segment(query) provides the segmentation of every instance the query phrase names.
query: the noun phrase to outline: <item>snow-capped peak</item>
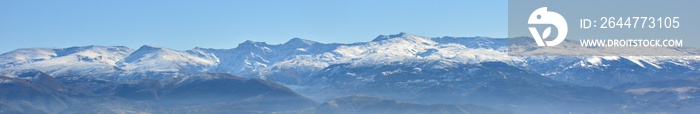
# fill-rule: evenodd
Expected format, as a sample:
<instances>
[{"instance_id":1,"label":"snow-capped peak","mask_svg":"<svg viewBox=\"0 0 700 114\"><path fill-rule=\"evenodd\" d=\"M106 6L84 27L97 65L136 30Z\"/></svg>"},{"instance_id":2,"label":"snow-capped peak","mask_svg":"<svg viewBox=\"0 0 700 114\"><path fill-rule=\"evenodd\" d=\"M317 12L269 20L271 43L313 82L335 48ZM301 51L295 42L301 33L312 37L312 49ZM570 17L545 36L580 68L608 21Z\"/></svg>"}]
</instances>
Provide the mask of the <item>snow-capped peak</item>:
<instances>
[{"instance_id":1,"label":"snow-capped peak","mask_svg":"<svg viewBox=\"0 0 700 114\"><path fill-rule=\"evenodd\" d=\"M101 71L110 71L114 70L113 67L119 61L123 60L128 54L133 52L132 49L122 46L80 46L82 47L59 48L36 48L20 49L0 55L0 58L5 71L14 71L26 69L35 69L50 73L59 73L59 74L77 71L92 72L96 70Z\"/></svg>"},{"instance_id":2,"label":"snow-capped peak","mask_svg":"<svg viewBox=\"0 0 700 114\"><path fill-rule=\"evenodd\" d=\"M213 54L209 54L198 51L178 51L166 48L144 45L136 51L124 59L124 61L119 63L119 67L126 70L135 71L171 71L190 72L194 72L207 71L211 67L216 65L219 63L219 59Z\"/></svg>"},{"instance_id":3,"label":"snow-capped peak","mask_svg":"<svg viewBox=\"0 0 700 114\"><path fill-rule=\"evenodd\" d=\"M317 42L305 39L297 38L293 38L291 39L282 45L297 47L298 45L299 47L313 45L311 44L317 43Z\"/></svg>"},{"instance_id":4,"label":"snow-capped peak","mask_svg":"<svg viewBox=\"0 0 700 114\"><path fill-rule=\"evenodd\" d=\"M256 49L268 46L268 44L264 42L255 42L250 40L246 40L245 42L239 44L236 48L241 49Z\"/></svg>"},{"instance_id":5,"label":"snow-capped peak","mask_svg":"<svg viewBox=\"0 0 700 114\"><path fill-rule=\"evenodd\" d=\"M4 67L8 67L12 66L19 65L40 61L52 59L58 55L56 52L57 49L51 48L25 48L23 49L19 49L9 52L0 55L0 64L3 64L0 68Z\"/></svg>"},{"instance_id":6,"label":"snow-capped peak","mask_svg":"<svg viewBox=\"0 0 700 114\"><path fill-rule=\"evenodd\" d=\"M147 55L148 54L162 52L166 53L175 51L170 49L153 46L145 45L144 45L137 49L136 51L129 55L129 57L125 58L124 62L128 63L137 62L141 61L143 57ZM154 57L159 57L157 56L151 56Z\"/></svg>"},{"instance_id":7,"label":"snow-capped peak","mask_svg":"<svg viewBox=\"0 0 700 114\"><path fill-rule=\"evenodd\" d=\"M374 42L379 41L395 38L405 38L414 36L415 37L416 35L409 34L404 32L400 32L399 34L387 35L380 35L376 37L376 38L371 41Z\"/></svg>"},{"instance_id":8,"label":"snow-capped peak","mask_svg":"<svg viewBox=\"0 0 700 114\"><path fill-rule=\"evenodd\" d=\"M113 64L120 60L129 53L134 52L130 48L122 46L97 46L94 45L90 46L80 46L65 48L32 48L20 49L6 53L0 55L0 64L6 67L26 64L57 59L62 59L61 61L88 62L111 64Z\"/></svg>"},{"instance_id":9,"label":"snow-capped peak","mask_svg":"<svg viewBox=\"0 0 700 114\"><path fill-rule=\"evenodd\" d=\"M443 66L446 64L461 64L476 63L486 61L502 61L509 63L522 60L514 57L510 57L503 52L486 49L478 49L468 48L462 45L451 43L442 44L421 36L413 35L405 33L401 33L394 35L382 35L380 36L372 42L363 45L343 46L338 47L334 52L341 56L340 60L346 60L351 62L351 65L357 66L376 65L401 64L441 61L437 63L446 63L441 65Z\"/></svg>"}]
</instances>

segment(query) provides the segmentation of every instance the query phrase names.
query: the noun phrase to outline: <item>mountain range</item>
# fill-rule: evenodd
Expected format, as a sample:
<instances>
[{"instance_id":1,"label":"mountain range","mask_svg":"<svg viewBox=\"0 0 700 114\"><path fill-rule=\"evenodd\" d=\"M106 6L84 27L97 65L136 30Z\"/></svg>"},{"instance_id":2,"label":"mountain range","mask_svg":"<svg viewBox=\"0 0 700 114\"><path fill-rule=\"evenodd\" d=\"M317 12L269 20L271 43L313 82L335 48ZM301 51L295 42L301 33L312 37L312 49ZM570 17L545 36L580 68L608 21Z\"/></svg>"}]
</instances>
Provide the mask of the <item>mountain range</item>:
<instances>
[{"instance_id":1,"label":"mountain range","mask_svg":"<svg viewBox=\"0 0 700 114\"><path fill-rule=\"evenodd\" d=\"M196 48L189 50L178 50L146 45L135 50L124 46L84 46L64 48L32 48L18 49L0 55L0 89L6 93L21 93L0 96L3 105L15 108L1 108L4 112L49 113L58 111L65 113L96 112L108 110L115 112L132 112L171 113L174 108L184 112L203 113L243 112L256 113L281 112L294 113L359 113L414 109L432 110L438 107L452 107L444 113L465 113L464 109L483 110L500 113L622 113L650 112L690 113L700 108L696 104L699 86L691 82L697 82L700 64L700 56L514 56L508 54L509 38L468 37L426 37L405 33L390 35L380 35L371 41L346 44L336 43L321 43L296 37L282 44L268 44L264 42L246 41L231 49ZM366 107L359 109L352 102L366 102L367 98L380 104L362 104L368 106L381 106L388 107L407 106L420 108L372 109ZM696 53L690 49L663 49L683 53ZM339 101L350 103L350 107L333 105ZM564 46L564 50L587 50L570 46ZM567 41L563 45L575 45L575 41ZM217 110L222 107L236 107L229 110ZM9 99L24 99L24 104ZM49 104L38 106L31 101ZM148 108L132 107L135 103ZM347 95L367 95L361 97ZM523 41L527 38L514 38Z\"/></svg>"}]
</instances>

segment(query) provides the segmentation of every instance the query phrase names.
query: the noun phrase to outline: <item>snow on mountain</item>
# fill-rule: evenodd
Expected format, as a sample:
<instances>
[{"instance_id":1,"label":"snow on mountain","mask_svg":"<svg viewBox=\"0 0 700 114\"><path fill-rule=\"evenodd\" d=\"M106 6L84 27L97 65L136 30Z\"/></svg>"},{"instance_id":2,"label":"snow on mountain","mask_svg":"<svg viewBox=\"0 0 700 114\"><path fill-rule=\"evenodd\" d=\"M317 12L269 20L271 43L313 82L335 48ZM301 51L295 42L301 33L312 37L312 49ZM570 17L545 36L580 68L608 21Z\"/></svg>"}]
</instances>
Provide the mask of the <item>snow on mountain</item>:
<instances>
[{"instance_id":1,"label":"snow on mountain","mask_svg":"<svg viewBox=\"0 0 700 114\"><path fill-rule=\"evenodd\" d=\"M192 50L180 51L151 46L144 46L135 51L121 46L128 52L116 52L122 55L107 54L106 50L94 52L89 51L80 53L81 57L93 58L98 57L112 57L90 62L101 65L84 65L82 70L94 71L89 67L100 66L105 68L98 68L103 70L107 67L134 72L144 72L151 71L160 72L164 71L173 72L223 72L246 76L272 74L271 72L282 72L279 70L292 69L299 70L303 73L316 71L333 64L373 65L402 64L417 62L442 61L447 64L466 63L471 63L483 61L521 61L516 58L508 57L504 53L487 49L475 49L452 43L439 43L424 37L403 33L393 35L380 35L371 42L350 44L325 44L299 38L294 38L283 44L272 45L262 42L247 41L240 44L234 49L214 49L196 48ZM43 48L35 48L31 49L22 49L3 54L2 62L4 68L61 57L63 53L61 49ZM61 60L61 62L54 61L40 64L36 66L17 68L19 69L61 65L65 66L69 65L76 66L69 60ZM475 41L484 42L491 42L485 39ZM51 73L57 70L45 70ZM491 45L492 42L481 46Z\"/></svg>"},{"instance_id":2,"label":"snow on mountain","mask_svg":"<svg viewBox=\"0 0 700 114\"><path fill-rule=\"evenodd\" d=\"M386 36L384 35L378 37L372 42L362 45L346 46L342 46L333 51L341 56L340 61L344 61L354 66L388 65L393 64L409 64L413 62L426 62L439 61L447 63L452 63L465 64L489 61L521 61L520 59L508 56L505 53L493 50L468 48L462 45L451 43L438 43L428 38L404 33Z\"/></svg>"},{"instance_id":3,"label":"snow on mountain","mask_svg":"<svg viewBox=\"0 0 700 114\"><path fill-rule=\"evenodd\" d=\"M442 44L453 43L460 44L465 46L469 48L480 49L480 48L487 49L491 49L504 52L507 50L508 40L509 39L503 38L498 38L478 37L457 37L445 36L443 37L436 38L432 38L430 39L434 41Z\"/></svg>"},{"instance_id":4,"label":"snow on mountain","mask_svg":"<svg viewBox=\"0 0 700 114\"><path fill-rule=\"evenodd\" d=\"M309 46L315 43L319 43L314 41L298 38L293 38L287 42L281 45L289 46L298 47L304 47Z\"/></svg>"},{"instance_id":5,"label":"snow on mountain","mask_svg":"<svg viewBox=\"0 0 700 114\"><path fill-rule=\"evenodd\" d=\"M132 52L132 50L126 47L120 46L107 47L105 46L86 46L82 47L58 48L28 48L15 50L4 54L0 55L0 63L5 67L20 65L48 60L53 59L62 59L64 58L79 59L79 61L101 63L109 64L113 64L123 58L123 56Z\"/></svg>"},{"instance_id":6,"label":"snow on mountain","mask_svg":"<svg viewBox=\"0 0 700 114\"><path fill-rule=\"evenodd\" d=\"M684 78L697 77L700 73L697 67L700 63L700 58L697 56L552 56L548 57L526 57L528 68L545 76L556 80L568 82L580 85L591 86L613 87L620 84L629 83L636 83L657 80L675 79Z\"/></svg>"},{"instance_id":7,"label":"snow on mountain","mask_svg":"<svg viewBox=\"0 0 700 114\"><path fill-rule=\"evenodd\" d=\"M0 65L1 63L3 68L8 67L25 64L33 62L47 60L57 56L55 49L51 48L27 48L25 49L19 49L0 55Z\"/></svg>"},{"instance_id":8,"label":"snow on mountain","mask_svg":"<svg viewBox=\"0 0 700 114\"><path fill-rule=\"evenodd\" d=\"M658 71L664 71L665 75L674 74L686 76L696 74L700 65L700 56L560 56L508 56L508 39L504 38L472 37L443 37L431 38L405 33L390 35L380 35L370 42L364 42L348 44L324 43L298 38L293 38L282 44L269 44L262 42L246 41L231 49L220 49L198 48L182 51L152 46L143 46L135 51L126 47L118 46L109 47L105 46L91 46L64 48L34 48L20 49L0 55L0 71L5 73L27 69L36 69L56 76L67 75L94 74L107 74L159 72L182 73L198 73L205 72L228 73L245 77L268 79L290 84L297 84L313 73L333 65L346 64L356 67L363 67L397 65L413 66L420 65L436 69L453 67L465 64L474 64L484 62L502 62L525 69L532 70L544 76L563 81L581 78L588 80L588 75L596 75L623 70L645 71L647 75L659 75ZM568 49L576 43L567 40L561 50L576 50L587 51L584 49ZM623 78L629 75L619 74L621 82L610 82L612 84L638 80Z\"/></svg>"},{"instance_id":9,"label":"snow on mountain","mask_svg":"<svg viewBox=\"0 0 700 114\"><path fill-rule=\"evenodd\" d=\"M182 72L186 73L207 72L211 68L215 66L219 63L219 59L213 54L204 52L200 50L178 51L165 48L150 46L145 45L141 47L123 60L118 63L119 67L125 70L130 71L161 71Z\"/></svg>"},{"instance_id":10,"label":"snow on mountain","mask_svg":"<svg viewBox=\"0 0 700 114\"><path fill-rule=\"evenodd\" d=\"M287 55L288 57L277 62L271 62L271 66L253 72L254 75L263 78L270 78L277 81L290 84L296 84L308 78L310 74L335 64L349 64L355 67L380 66L391 65L418 65L424 63L434 63L431 67L441 68L454 67L460 64L470 64L489 61L501 61L505 63L517 64L523 62L523 60L515 57L510 57L504 52L488 49L479 49L469 48L463 45L452 43L446 43L442 44L425 37L404 33L400 33L395 35L380 35L371 42L350 44L330 45L336 47L327 48L332 50L318 51L314 52L308 51L294 55ZM311 45L312 48L317 45Z\"/></svg>"},{"instance_id":11,"label":"snow on mountain","mask_svg":"<svg viewBox=\"0 0 700 114\"><path fill-rule=\"evenodd\" d=\"M36 69L45 72L64 74L79 72L86 73L97 72L114 71L119 70L113 67L117 62L122 60L134 50L121 46L85 46L83 47L57 48L44 48L24 49L20 49L0 55L4 68L4 72L11 72L26 69Z\"/></svg>"},{"instance_id":12,"label":"snow on mountain","mask_svg":"<svg viewBox=\"0 0 700 114\"><path fill-rule=\"evenodd\" d=\"M22 73L35 70L49 74L65 81L95 80L99 85L103 82L122 81L128 82L132 81L156 79L147 82L183 84L192 83L205 86L187 86L186 91L179 95L188 96L192 93L199 93L200 88L226 89L237 88L243 86L228 86L231 82L243 79L234 79L221 81L211 76L194 77L193 74L207 73L227 75L226 73L245 77L257 82L267 80L294 86L303 89L310 89L311 96L322 98L326 95L344 95L360 93L393 96L399 98L430 103L486 103L487 106L502 107L488 103L500 102L504 104L517 104L521 100L522 105L508 105L517 109L529 109L533 102L551 106L578 107L577 103L595 103L590 106L606 105L617 106L630 104L621 97L628 94L639 96L639 101L646 104L647 98L662 98L671 93L681 95L678 100L685 100L697 96L698 87L686 88L687 84L680 84L676 87L663 87L658 85L677 84L678 80L660 84L644 83L672 79L697 79L700 74L700 56L511 56L506 53L512 50L507 49L509 39L501 38L471 37L447 37L431 38L405 33L392 35L380 35L372 41L348 44L324 43L298 38L294 38L282 44L268 44L264 42L246 41L231 49L221 49L197 48L190 50L176 50L152 46L143 46L136 50L121 46L90 46L63 48L29 48L12 51L0 55L0 75L8 75L0 83L15 83ZM567 40L563 46L555 49L565 53L590 50L566 46L575 44ZM679 53L697 53L690 49L674 49ZM621 91L615 92L602 87L614 87L618 85ZM136 87L132 93L148 93ZM70 83L82 87L89 83ZM642 83L625 88L620 87L634 83ZM416 98L400 97L409 94ZM194 78L205 79L195 82ZM573 103L568 106L559 103ZM111 89L112 85L102 85Z\"/></svg>"},{"instance_id":13,"label":"snow on mountain","mask_svg":"<svg viewBox=\"0 0 700 114\"><path fill-rule=\"evenodd\" d=\"M577 40L565 40L561 43L556 46L546 46L544 47L536 46L534 41L529 37L517 37L515 38L508 38L508 42L512 42L507 45L510 55L523 56L555 55L556 56L608 56L612 55L617 56L656 56L660 55L669 56L694 56L700 54L700 48L688 47L590 47L580 46L583 44Z\"/></svg>"},{"instance_id":14,"label":"snow on mountain","mask_svg":"<svg viewBox=\"0 0 700 114\"><path fill-rule=\"evenodd\" d=\"M409 62L416 61L417 59L416 55L429 49L435 49L437 44L437 43L425 38L418 36L403 33L395 35L391 35L388 37L384 36L380 36L371 42L362 45L350 46L341 46L333 52L338 54L343 57L340 61L352 62L353 65L358 66L378 64L388 64L400 62Z\"/></svg>"}]
</instances>

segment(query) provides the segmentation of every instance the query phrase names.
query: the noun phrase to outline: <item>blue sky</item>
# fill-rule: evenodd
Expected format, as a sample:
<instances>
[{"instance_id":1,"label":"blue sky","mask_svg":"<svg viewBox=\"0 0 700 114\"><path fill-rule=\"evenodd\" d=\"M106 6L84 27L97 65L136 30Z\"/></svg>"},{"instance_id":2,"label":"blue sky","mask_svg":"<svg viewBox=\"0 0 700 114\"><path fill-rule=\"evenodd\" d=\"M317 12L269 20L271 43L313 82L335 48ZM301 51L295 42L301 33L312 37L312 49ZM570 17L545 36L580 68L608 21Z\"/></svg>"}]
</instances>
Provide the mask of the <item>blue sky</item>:
<instances>
[{"instance_id":1,"label":"blue sky","mask_svg":"<svg viewBox=\"0 0 700 114\"><path fill-rule=\"evenodd\" d=\"M239 1L172 1L160 0L130 1L52 1L12 0L0 2L0 51L5 52L19 48L42 47L63 47L93 45L117 45L137 48L143 45L151 45L183 50L199 47L229 49L246 40L260 41L275 44L283 43L292 38L297 37L327 43L349 43L370 41L378 35L405 32L429 37L448 36L474 36L507 37L507 0L489 1L469 1L465 0L447 1L394 1L390 0L316 1L297 1L285 0L275 1L261 0Z\"/></svg>"}]
</instances>

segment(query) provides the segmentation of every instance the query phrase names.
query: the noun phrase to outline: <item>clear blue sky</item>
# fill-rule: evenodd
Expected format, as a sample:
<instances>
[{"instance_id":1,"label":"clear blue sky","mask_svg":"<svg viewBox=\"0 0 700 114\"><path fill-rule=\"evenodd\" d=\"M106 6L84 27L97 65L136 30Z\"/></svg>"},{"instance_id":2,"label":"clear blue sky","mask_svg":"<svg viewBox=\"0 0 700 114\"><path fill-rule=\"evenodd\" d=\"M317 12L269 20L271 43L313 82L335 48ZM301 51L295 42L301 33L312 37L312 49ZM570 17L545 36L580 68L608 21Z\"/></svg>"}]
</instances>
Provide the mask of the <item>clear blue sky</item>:
<instances>
[{"instance_id":1,"label":"clear blue sky","mask_svg":"<svg viewBox=\"0 0 700 114\"><path fill-rule=\"evenodd\" d=\"M259 0L233 1L234 0L220 1L209 0L199 1L145 0L113 1L98 0L64 1L5 0L0 2L0 51L4 53L18 48L43 47L63 47L93 45L119 45L137 48L143 45L151 45L183 50L199 47L229 49L246 40L261 41L271 44L283 43L292 38L297 37L327 43L346 43L370 41L378 35L405 32L429 37L448 36L474 36L507 37L507 0L490 0L478 1L459 0L451 1L393 1L389 0L303 1L281 0L277 1Z\"/></svg>"}]
</instances>

